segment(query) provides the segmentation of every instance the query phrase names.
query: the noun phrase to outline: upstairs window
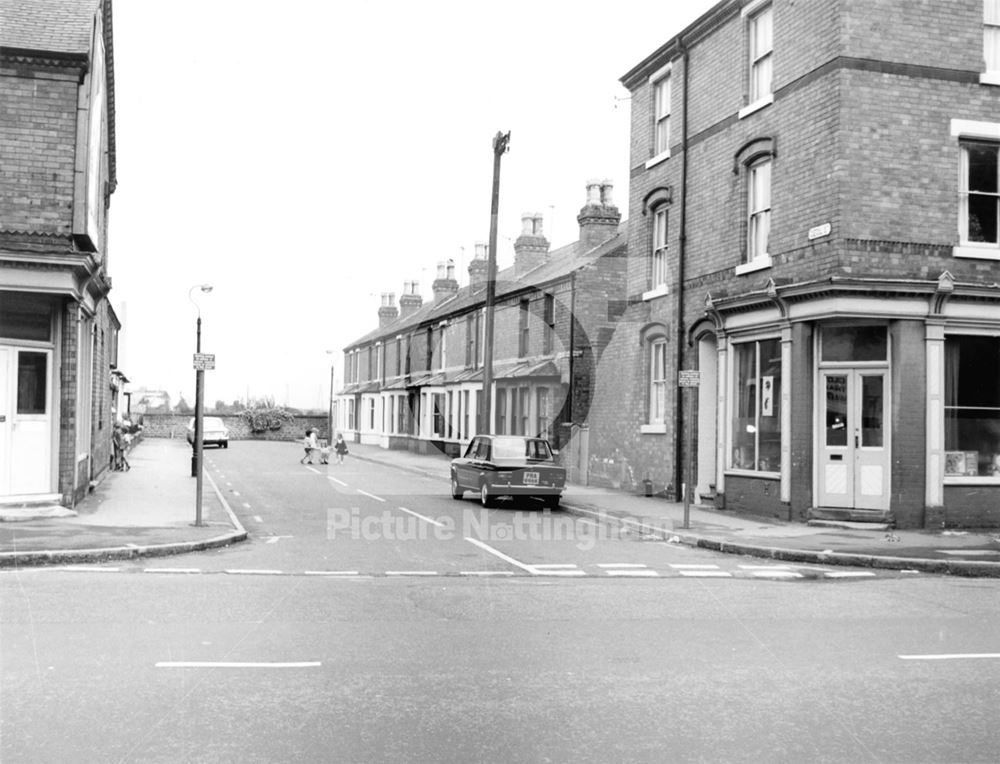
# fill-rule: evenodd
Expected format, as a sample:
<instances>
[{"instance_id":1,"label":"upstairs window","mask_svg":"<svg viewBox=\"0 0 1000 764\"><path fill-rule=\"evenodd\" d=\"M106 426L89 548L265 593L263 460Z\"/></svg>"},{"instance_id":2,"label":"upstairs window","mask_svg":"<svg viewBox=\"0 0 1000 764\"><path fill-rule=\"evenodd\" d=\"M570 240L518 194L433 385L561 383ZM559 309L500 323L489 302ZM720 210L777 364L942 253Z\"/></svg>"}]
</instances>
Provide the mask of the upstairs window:
<instances>
[{"instance_id":1,"label":"upstairs window","mask_svg":"<svg viewBox=\"0 0 1000 764\"><path fill-rule=\"evenodd\" d=\"M772 94L772 61L773 53L772 10L771 6L766 6L748 18L750 59L750 79L749 100L751 104L761 101Z\"/></svg>"},{"instance_id":2,"label":"upstairs window","mask_svg":"<svg viewBox=\"0 0 1000 764\"><path fill-rule=\"evenodd\" d=\"M518 356L522 358L528 356L529 342L529 308L530 304L528 300L522 300L520 303L519 320L519 335Z\"/></svg>"},{"instance_id":3,"label":"upstairs window","mask_svg":"<svg viewBox=\"0 0 1000 764\"><path fill-rule=\"evenodd\" d=\"M649 398L649 410L648 423L655 425L664 424L666 420L667 392L667 348L666 339L661 337L654 340L648 345L650 354L649 369L649 382L648 386Z\"/></svg>"},{"instance_id":4,"label":"upstairs window","mask_svg":"<svg viewBox=\"0 0 1000 764\"><path fill-rule=\"evenodd\" d=\"M669 152L670 132L671 88L671 78L669 73L653 85L654 95L655 129L654 154L656 156Z\"/></svg>"},{"instance_id":5,"label":"upstairs window","mask_svg":"<svg viewBox=\"0 0 1000 764\"><path fill-rule=\"evenodd\" d=\"M982 83L1000 85L1000 0L984 0L984 48L985 72L981 78Z\"/></svg>"},{"instance_id":6,"label":"upstairs window","mask_svg":"<svg viewBox=\"0 0 1000 764\"><path fill-rule=\"evenodd\" d=\"M651 257L651 279L650 288L654 290L667 284L667 252L668 210L665 206L657 209L653 214L652 248Z\"/></svg>"},{"instance_id":7,"label":"upstairs window","mask_svg":"<svg viewBox=\"0 0 1000 764\"><path fill-rule=\"evenodd\" d=\"M548 293L544 295L543 314L544 323L543 344L543 353L548 354L552 352L555 325L554 308L554 296Z\"/></svg>"},{"instance_id":8,"label":"upstairs window","mask_svg":"<svg viewBox=\"0 0 1000 764\"><path fill-rule=\"evenodd\" d=\"M997 249L1000 244L998 237L998 223L1000 219L1000 143L968 142L961 144L960 204L960 235L961 243Z\"/></svg>"},{"instance_id":9,"label":"upstairs window","mask_svg":"<svg viewBox=\"0 0 1000 764\"><path fill-rule=\"evenodd\" d=\"M747 180L747 231L746 264L767 264L769 260L769 241L771 210L771 158L767 157L755 162L748 167Z\"/></svg>"}]
</instances>

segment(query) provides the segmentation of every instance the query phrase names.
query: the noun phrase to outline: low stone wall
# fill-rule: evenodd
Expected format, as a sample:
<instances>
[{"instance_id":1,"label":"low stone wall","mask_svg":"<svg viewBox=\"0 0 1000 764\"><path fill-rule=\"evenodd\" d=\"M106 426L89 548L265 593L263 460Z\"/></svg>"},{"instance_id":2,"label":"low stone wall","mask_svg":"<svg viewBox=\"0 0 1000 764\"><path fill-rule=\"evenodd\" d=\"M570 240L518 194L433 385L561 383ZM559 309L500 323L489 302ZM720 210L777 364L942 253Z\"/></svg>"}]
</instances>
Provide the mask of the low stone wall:
<instances>
[{"instance_id":1,"label":"low stone wall","mask_svg":"<svg viewBox=\"0 0 1000 764\"><path fill-rule=\"evenodd\" d=\"M328 419L324 416L297 416L277 430L269 430L263 433L251 433L246 422L237 415L222 415L220 417L229 429L231 440L257 440L294 441L303 439L307 428L312 427L318 431L318 438L328 440ZM147 413L142 415L143 437L185 439L190 415L164 414ZM205 416L217 416L212 413Z\"/></svg>"}]
</instances>

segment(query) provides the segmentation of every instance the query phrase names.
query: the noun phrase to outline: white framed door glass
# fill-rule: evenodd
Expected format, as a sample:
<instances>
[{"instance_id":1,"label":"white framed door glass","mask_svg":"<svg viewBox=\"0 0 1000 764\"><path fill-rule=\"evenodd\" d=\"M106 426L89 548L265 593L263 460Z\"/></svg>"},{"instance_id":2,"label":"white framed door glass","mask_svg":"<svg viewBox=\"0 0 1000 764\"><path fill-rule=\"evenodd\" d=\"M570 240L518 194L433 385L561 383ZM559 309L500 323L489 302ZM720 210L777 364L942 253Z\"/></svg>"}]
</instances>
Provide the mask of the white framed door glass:
<instances>
[{"instance_id":1,"label":"white framed door glass","mask_svg":"<svg viewBox=\"0 0 1000 764\"><path fill-rule=\"evenodd\" d=\"M0 351L0 374L6 381L0 380L0 414L7 419L0 424L0 456L6 448L6 458L0 463L9 464L9 469L5 475L0 472L0 494L15 495L46 493L51 490L52 396L52 351L41 349L7 348Z\"/></svg>"},{"instance_id":2,"label":"white framed door glass","mask_svg":"<svg viewBox=\"0 0 1000 764\"><path fill-rule=\"evenodd\" d=\"M888 430L886 421L888 372L883 369L839 369L821 371L820 379L819 458L819 506L836 508L884 510L889 506L890 471Z\"/></svg>"}]
</instances>

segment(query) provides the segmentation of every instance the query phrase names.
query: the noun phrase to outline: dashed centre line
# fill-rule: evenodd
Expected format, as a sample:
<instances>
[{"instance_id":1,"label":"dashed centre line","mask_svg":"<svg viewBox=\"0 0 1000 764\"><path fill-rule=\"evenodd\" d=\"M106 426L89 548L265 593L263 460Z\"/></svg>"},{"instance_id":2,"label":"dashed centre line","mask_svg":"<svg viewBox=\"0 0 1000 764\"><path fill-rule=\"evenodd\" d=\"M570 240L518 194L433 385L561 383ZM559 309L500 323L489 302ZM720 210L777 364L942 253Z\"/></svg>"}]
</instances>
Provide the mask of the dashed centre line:
<instances>
[{"instance_id":1,"label":"dashed centre line","mask_svg":"<svg viewBox=\"0 0 1000 764\"><path fill-rule=\"evenodd\" d=\"M384 503L386 500L383 498L367 492L361 489L354 489L359 493L373 499Z\"/></svg>"},{"instance_id":2,"label":"dashed centre line","mask_svg":"<svg viewBox=\"0 0 1000 764\"><path fill-rule=\"evenodd\" d=\"M432 524L438 527L447 527L443 523L401 506L396 508L403 512L411 515L421 520Z\"/></svg>"}]
</instances>

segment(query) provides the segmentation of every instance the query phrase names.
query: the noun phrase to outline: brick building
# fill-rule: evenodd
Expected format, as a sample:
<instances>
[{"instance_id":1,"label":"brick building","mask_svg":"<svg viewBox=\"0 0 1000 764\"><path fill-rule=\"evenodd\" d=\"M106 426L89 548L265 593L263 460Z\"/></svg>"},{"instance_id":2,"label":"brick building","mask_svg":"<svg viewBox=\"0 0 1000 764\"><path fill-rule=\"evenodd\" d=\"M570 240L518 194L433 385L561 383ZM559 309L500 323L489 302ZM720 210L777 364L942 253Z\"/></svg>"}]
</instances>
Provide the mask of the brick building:
<instances>
[{"instance_id":1,"label":"brick building","mask_svg":"<svg viewBox=\"0 0 1000 764\"><path fill-rule=\"evenodd\" d=\"M724 0L622 76L631 96L628 305L599 372L591 423L591 457L615 462L626 483L650 479L656 489L679 497L689 459L696 496L724 508L797 519L830 517L895 522L901 527L1000 526L1000 264L998 169L1000 146L1000 1L985 0L915 3L902 0ZM700 370L700 387L685 394L678 388L679 370ZM689 415L684 395L697 398Z\"/></svg>"},{"instance_id":2,"label":"brick building","mask_svg":"<svg viewBox=\"0 0 1000 764\"><path fill-rule=\"evenodd\" d=\"M596 365L622 308L625 282L625 234L609 181L589 182L587 199L578 216L581 237L576 242L551 252L543 232L541 214L522 215L522 231L514 243L515 263L497 274L494 319L493 383L491 420L494 432L548 436L557 447L568 443L576 427L586 422ZM456 454L478 431L482 404L487 262L485 245L479 244L469 268L469 285L460 288L451 262L441 263L433 287L434 301L424 304L416 282L406 282L397 307L394 294L384 294L379 312L379 326L344 349L345 385L337 394L337 428L349 438L386 447Z\"/></svg>"},{"instance_id":3,"label":"brick building","mask_svg":"<svg viewBox=\"0 0 1000 764\"><path fill-rule=\"evenodd\" d=\"M119 322L107 298L111 285L107 261L107 218L110 195L115 189L114 92L111 0L0 0L0 317L0 500L9 503L59 503L71 507L108 467L111 455L111 428L122 374L115 374Z\"/></svg>"}]
</instances>

